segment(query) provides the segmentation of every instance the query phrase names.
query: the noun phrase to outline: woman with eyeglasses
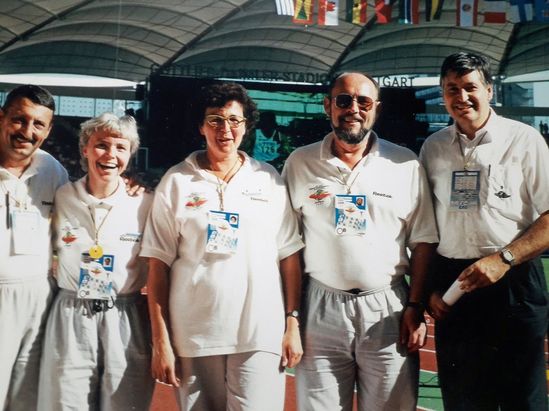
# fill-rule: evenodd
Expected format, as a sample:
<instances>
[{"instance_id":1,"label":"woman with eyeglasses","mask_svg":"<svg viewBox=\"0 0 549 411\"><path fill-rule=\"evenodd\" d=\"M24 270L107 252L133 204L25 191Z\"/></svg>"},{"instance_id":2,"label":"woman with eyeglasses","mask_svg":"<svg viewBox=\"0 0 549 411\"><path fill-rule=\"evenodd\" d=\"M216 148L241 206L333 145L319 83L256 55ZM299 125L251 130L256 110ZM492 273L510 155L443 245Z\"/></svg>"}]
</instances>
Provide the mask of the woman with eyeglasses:
<instances>
[{"instance_id":1,"label":"woman with eyeglasses","mask_svg":"<svg viewBox=\"0 0 549 411\"><path fill-rule=\"evenodd\" d=\"M52 305L46 328L40 375L38 409L46 411L73 410L149 410L155 382L146 371L150 361L150 330L146 298L140 292L146 281L147 269L146 260L139 257L141 236L152 201L152 195L146 194L132 197L126 191L126 185L121 176L140 144L135 120L129 116L119 117L112 113L104 113L81 124L80 138L81 166L88 173L83 178L60 187L56 193L53 225L55 237L54 244L58 257L56 280L60 289Z\"/></svg>"},{"instance_id":2,"label":"woman with eyeglasses","mask_svg":"<svg viewBox=\"0 0 549 411\"><path fill-rule=\"evenodd\" d=\"M303 246L283 182L272 166L255 160L237 149L255 125L257 114L256 106L242 86L230 83L208 85L203 88L197 104L198 130L205 140L206 150L195 152L167 172L157 188L150 216L146 227L141 255L149 257L148 289L153 338L152 376L158 381L178 387L180 408L184 410L282 410L284 403L284 366L293 367L300 361L302 350L298 327L298 315L301 271L298 252Z\"/></svg>"}]
</instances>

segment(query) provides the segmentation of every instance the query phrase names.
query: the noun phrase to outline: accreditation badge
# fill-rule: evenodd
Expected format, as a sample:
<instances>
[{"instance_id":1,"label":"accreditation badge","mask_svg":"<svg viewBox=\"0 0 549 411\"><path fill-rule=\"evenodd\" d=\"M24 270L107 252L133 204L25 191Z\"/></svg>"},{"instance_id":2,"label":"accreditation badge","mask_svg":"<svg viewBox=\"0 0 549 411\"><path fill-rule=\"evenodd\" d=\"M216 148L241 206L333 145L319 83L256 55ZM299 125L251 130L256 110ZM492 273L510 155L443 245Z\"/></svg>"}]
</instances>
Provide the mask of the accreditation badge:
<instances>
[{"instance_id":1,"label":"accreditation badge","mask_svg":"<svg viewBox=\"0 0 549 411\"><path fill-rule=\"evenodd\" d=\"M113 271L114 263L114 255L103 255L99 258L93 258L87 253L83 253L81 257L79 282L77 294L79 298L86 299L94 299L109 300L112 295L112 284L111 275Z\"/></svg>"},{"instance_id":2,"label":"accreditation badge","mask_svg":"<svg viewBox=\"0 0 549 411\"><path fill-rule=\"evenodd\" d=\"M449 209L452 211L468 212L477 210L480 204L480 171L470 171L464 170L462 171L453 171L452 177L450 205Z\"/></svg>"},{"instance_id":3,"label":"accreditation badge","mask_svg":"<svg viewBox=\"0 0 549 411\"><path fill-rule=\"evenodd\" d=\"M11 214L11 220L12 234L14 249L14 253L18 255L37 255L40 251L37 241L39 236L40 213L36 210L26 210L16 209Z\"/></svg>"},{"instance_id":4,"label":"accreditation badge","mask_svg":"<svg viewBox=\"0 0 549 411\"><path fill-rule=\"evenodd\" d=\"M360 235L364 235L366 232L366 195L335 195L335 231L337 236Z\"/></svg>"},{"instance_id":5,"label":"accreditation badge","mask_svg":"<svg viewBox=\"0 0 549 411\"><path fill-rule=\"evenodd\" d=\"M207 237L206 252L213 254L233 254L236 252L238 243L239 217L238 213L211 210L208 213L208 218Z\"/></svg>"}]
</instances>

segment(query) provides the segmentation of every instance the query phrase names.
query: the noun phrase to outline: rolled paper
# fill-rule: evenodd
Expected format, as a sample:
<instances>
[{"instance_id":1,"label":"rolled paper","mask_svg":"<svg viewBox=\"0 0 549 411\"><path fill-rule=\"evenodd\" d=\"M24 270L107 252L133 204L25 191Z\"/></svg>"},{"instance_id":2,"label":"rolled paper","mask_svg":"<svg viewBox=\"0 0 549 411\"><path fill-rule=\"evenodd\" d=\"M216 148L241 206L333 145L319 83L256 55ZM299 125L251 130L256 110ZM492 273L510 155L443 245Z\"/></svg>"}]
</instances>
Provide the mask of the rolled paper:
<instances>
[{"instance_id":1,"label":"rolled paper","mask_svg":"<svg viewBox=\"0 0 549 411\"><path fill-rule=\"evenodd\" d=\"M461 283L462 282L456 279L454 282L442 297L442 299L446 304L450 306L454 304L465 292L465 291L460 288Z\"/></svg>"}]
</instances>

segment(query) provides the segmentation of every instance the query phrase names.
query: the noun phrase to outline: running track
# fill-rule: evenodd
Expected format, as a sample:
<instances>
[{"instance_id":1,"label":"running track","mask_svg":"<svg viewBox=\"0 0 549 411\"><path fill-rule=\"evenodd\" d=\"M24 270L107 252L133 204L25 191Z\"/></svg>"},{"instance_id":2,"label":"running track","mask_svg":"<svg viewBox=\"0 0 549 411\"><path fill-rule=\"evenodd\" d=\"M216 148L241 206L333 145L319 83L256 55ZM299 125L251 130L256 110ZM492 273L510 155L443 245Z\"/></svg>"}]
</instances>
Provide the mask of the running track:
<instances>
[{"instance_id":1,"label":"running track","mask_svg":"<svg viewBox=\"0 0 549 411\"><path fill-rule=\"evenodd\" d=\"M175 396L171 387L160 384L157 384L152 406L150 411L177 411ZM434 350L434 341L432 337L433 329L432 320L428 318L428 331L430 335L425 346L420 353L421 367L424 370L436 372L436 362ZM296 411L295 400L295 390L293 376L288 375L286 381L286 390L285 411Z\"/></svg>"},{"instance_id":2,"label":"running track","mask_svg":"<svg viewBox=\"0 0 549 411\"><path fill-rule=\"evenodd\" d=\"M436 373L437 368L436 361L434 343L434 320L426 314L428 333L427 343L420 352L420 356L421 370L429 372ZM152 405L150 411L177 411L177 407L174 393L171 387L159 384L157 384ZM293 376L288 375L286 379L286 390L285 411L296 411L295 400L295 390ZM427 409L418 407L418 410L425 410ZM546 356L547 354L547 340L546 342ZM421 384L420 386L420 397L421 395ZM442 409L438 407L436 409Z\"/></svg>"}]
</instances>

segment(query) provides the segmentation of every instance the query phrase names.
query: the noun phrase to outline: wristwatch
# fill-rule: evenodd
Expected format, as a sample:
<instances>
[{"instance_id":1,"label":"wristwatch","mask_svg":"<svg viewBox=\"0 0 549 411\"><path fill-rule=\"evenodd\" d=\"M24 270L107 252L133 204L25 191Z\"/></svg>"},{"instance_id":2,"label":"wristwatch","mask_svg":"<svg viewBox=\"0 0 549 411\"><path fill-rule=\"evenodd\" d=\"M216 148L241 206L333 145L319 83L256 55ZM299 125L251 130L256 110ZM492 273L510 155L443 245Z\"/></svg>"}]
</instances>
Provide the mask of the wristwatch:
<instances>
[{"instance_id":1,"label":"wristwatch","mask_svg":"<svg viewBox=\"0 0 549 411\"><path fill-rule=\"evenodd\" d=\"M514 266L515 264L515 258L512 252L507 248L503 248L500 252L500 255L503 261L507 264L511 266Z\"/></svg>"},{"instance_id":2,"label":"wristwatch","mask_svg":"<svg viewBox=\"0 0 549 411\"><path fill-rule=\"evenodd\" d=\"M292 317L298 319L299 319L299 311L297 310L293 310L286 313L286 318L288 317Z\"/></svg>"},{"instance_id":3,"label":"wristwatch","mask_svg":"<svg viewBox=\"0 0 549 411\"><path fill-rule=\"evenodd\" d=\"M423 303L419 302L408 301L406 304L406 307L408 307L412 308L416 310L421 314L423 314L425 310L425 307Z\"/></svg>"}]
</instances>

